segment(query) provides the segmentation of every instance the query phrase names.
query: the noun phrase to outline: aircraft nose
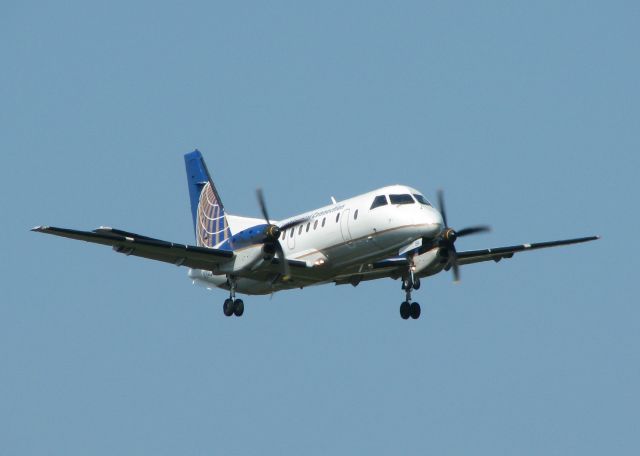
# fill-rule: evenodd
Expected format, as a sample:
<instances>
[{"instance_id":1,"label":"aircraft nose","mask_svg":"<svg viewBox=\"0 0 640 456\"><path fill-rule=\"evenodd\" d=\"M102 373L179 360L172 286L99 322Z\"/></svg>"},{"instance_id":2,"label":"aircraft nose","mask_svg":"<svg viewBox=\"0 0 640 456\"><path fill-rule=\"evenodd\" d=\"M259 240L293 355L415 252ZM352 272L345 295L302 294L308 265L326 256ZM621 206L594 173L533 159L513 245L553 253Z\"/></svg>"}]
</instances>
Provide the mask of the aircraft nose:
<instances>
[{"instance_id":1,"label":"aircraft nose","mask_svg":"<svg viewBox=\"0 0 640 456\"><path fill-rule=\"evenodd\" d=\"M431 208L431 216L432 222L435 226L436 225L438 235L444 228L445 228L444 223L442 216L439 211L433 208Z\"/></svg>"},{"instance_id":2,"label":"aircraft nose","mask_svg":"<svg viewBox=\"0 0 640 456\"><path fill-rule=\"evenodd\" d=\"M441 231L446 228L443 218L440 212L435 209L432 209L433 212Z\"/></svg>"},{"instance_id":3,"label":"aircraft nose","mask_svg":"<svg viewBox=\"0 0 640 456\"><path fill-rule=\"evenodd\" d=\"M424 236L430 237L434 237L438 235L444 228L444 223L441 214L437 210L432 207L425 208L421 216L420 224L424 226Z\"/></svg>"}]
</instances>

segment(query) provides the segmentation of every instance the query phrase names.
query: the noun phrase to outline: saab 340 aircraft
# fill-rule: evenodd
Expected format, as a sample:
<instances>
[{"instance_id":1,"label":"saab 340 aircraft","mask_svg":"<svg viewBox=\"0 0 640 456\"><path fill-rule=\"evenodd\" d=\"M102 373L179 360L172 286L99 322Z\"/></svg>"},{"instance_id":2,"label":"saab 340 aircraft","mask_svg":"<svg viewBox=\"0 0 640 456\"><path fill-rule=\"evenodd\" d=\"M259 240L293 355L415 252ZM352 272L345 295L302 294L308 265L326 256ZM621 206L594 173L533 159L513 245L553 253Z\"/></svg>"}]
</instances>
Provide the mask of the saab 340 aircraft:
<instances>
[{"instance_id":1,"label":"saab 340 aircraft","mask_svg":"<svg viewBox=\"0 0 640 456\"><path fill-rule=\"evenodd\" d=\"M330 283L358 285L362 281L386 278L400 279L406 299L400 304L400 317L418 319L421 312L420 304L412 300L412 291L420 289L421 279L451 269L455 281L459 280L459 266L486 261L500 261L519 252L597 240L596 236L470 251L457 251L455 245L459 237L489 231L488 226L477 226L456 230L448 225L442 192L438 192L438 210L416 189L402 185L388 186L338 202L333 197L330 205L279 221L270 220L262 192L258 190L257 195L263 219L236 216L227 213L200 152L196 150L185 155L185 159L196 245L182 245L108 227L85 231L45 226L34 227L34 231L111 246L117 252L187 267L189 278L209 288L218 287L229 291L229 297L223 303L224 316L244 315L244 303L235 294L268 294L283 290Z\"/></svg>"}]
</instances>

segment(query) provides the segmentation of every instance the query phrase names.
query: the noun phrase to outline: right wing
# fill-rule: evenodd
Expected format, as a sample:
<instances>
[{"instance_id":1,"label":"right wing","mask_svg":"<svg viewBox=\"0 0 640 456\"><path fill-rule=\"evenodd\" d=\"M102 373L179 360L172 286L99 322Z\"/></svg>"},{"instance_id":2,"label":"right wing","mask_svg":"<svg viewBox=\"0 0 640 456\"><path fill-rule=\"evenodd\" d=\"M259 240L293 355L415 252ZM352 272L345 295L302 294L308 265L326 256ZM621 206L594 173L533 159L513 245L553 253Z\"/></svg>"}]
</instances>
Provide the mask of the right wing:
<instances>
[{"instance_id":1,"label":"right wing","mask_svg":"<svg viewBox=\"0 0 640 456\"><path fill-rule=\"evenodd\" d=\"M231 260L234 255L233 251L200 247L173 243L116 229L103 227L90 231L82 231L70 229L45 226L39 226L32 229L32 231L43 233L110 246L117 252L173 264L177 266L185 266L196 269L213 270L216 266Z\"/></svg>"}]
</instances>

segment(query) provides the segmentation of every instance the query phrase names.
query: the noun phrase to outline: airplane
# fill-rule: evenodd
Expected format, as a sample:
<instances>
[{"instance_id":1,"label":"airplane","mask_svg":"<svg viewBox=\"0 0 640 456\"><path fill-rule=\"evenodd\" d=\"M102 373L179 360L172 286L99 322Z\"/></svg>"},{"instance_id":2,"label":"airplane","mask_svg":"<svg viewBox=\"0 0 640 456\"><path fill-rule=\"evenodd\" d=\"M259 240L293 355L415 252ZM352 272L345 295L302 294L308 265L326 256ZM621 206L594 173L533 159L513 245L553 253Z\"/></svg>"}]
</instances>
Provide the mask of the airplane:
<instances>
[{"instance_id":1,"label":"airplane","mask_svg":"<svg viewBox=\"0 0 640 456\"><path fill-rule=\"evenodd\" d=\"M109 227L86 231L38 225L32 231L111 246L117 252L186 267L194 284L227 290L229 295L222 305L224 316L243 316L245 304L236 294L257 295L270 294L284 290L331 283L357 286L359 282L387 278L400 280L405 297L399 308L401 319L419 319L421 312L420 304L412 300L412 291L420 289L421 279L445 271L451 271L455 282L460 281L460 266L487 261L498 262L520 252L598 240L600 236L594 236L468 251L457 251L455 244L458 238L489 231L491 227L480 225L456 230L449 225L442 190L437 193L437 210L420 191L406 185L390 185L339 202L332 197L329 205L278 221L270 219L262 190L258 189L257 196L262 218L243 217L227 213L200 151L196 150L184 155L196 245L174 243Z\"/></svg>"}]
</instances>

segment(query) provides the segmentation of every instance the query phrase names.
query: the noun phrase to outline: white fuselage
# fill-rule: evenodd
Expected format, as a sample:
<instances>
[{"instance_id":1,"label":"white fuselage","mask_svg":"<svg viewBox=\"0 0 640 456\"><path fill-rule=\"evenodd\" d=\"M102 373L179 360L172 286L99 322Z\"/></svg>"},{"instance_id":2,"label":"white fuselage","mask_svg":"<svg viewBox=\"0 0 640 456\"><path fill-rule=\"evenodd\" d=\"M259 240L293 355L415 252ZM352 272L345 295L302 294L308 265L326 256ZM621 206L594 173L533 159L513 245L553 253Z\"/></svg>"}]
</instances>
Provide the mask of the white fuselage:
<instances>
[{"instance_id":1,"label":"white fuselage","mask_svg":"<svg viewBox=\"0 0 640 456\"><path fill-rule=\"evenodd\" d=\"M237 292L249 294L265 294L280 290L330 282L341 276L361 271L373 262L398 255L400 249L419 239L432 239L438 236L443 228L443 221L439 212L430 205L417 202L396 204L389 200L389 195L422 195L416 189L402 185L395 185L382 188L280 221L280 226L296 220L306 220L282 233L280 240L287 258L307 262L303 279L291 282L271 282L237 278ZM189 270L190 277L205 286L227 288L227 275L215 274L209 271ZM235 222L241 230L265 221L257 219L236 218L228 216L233 231ZM383 194L390 203L371 208L374 198Z\"/></svg>"}]
</instances>

